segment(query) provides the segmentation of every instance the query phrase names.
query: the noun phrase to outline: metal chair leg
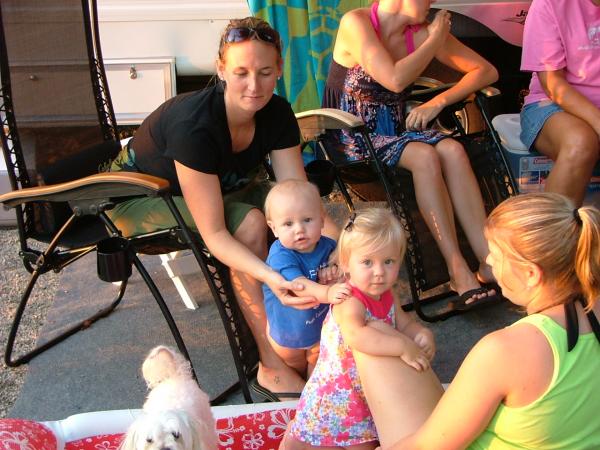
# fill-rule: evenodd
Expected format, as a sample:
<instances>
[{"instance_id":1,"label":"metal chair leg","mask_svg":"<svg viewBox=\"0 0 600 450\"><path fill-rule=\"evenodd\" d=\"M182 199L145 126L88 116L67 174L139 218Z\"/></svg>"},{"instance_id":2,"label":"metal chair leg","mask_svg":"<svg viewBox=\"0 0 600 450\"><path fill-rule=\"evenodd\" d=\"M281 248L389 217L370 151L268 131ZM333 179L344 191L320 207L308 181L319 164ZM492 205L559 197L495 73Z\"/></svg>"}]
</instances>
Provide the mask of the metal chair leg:
<instances>
[{"instance_id":1,"label":"metal chair leg","mask_svg":"<svg viewBox=\"0 0 600 450\"><path fill-rule=\"evenodd\" d=\"M241 346L248 344L242 342L240 330L238 325L242 320L236 316L242 313L234 310L237 300L234 295L229 280L228 274L223 272L227 269L211 256L205 258L194 238L169 194L164 199L178 224L186 244L192 251L200 267L210 289L222 321L226 325L225 330L231 350L239 380L210 402L214 404L219 404L232 392L240 386L246 403L253 403L249 387L249 377L255 369L246 367L241 354ZM212 272L207 264L207 259L211 259Z\"/></svg>"},{"instance_id":2,"label":"metal chair leg","mask_svg":"<svg viewBox=\"0 0 600 450\"><path fill-rule=\"evenodd\" d=\"M4 358L6 365L10 367L15 367L27 363L40 354L78 332L89 327L98 320L107 316L116 308L123 298L127 285L127 280L122 282L116 299L107 307L100 310L91 316L81 321L67 330L43 344L17 358L12 357L15 341L22 318L29 299L35 285L40 275L48 271L51 266L52 255L60 239L75 220L75 215L72 215L65 223L57 233L46 249L39 257L35 264L28 284L22 296L14 317L8 337ZM88 249L84 249L73 256L68 260L71 262L94 250L93 246Z\"/></svg>"},{"instance_id":3,"label":"metal chair leg","mask_svg":"<svg viewBox=\"0 0 600 450\"><path fill-rule=\"evenodd\" d=\"M30 281L25 292L22 297L14 317L8 337L4 360L7 366L14 367L27 363L40 354L80 331L90 327L95 322L100 319L108 316L118 305L122 299L126 289L127 281L122 282L117 298L107 307L100 310L91 316L81 321L56 337L13 360L12 355L14 348L15 341L24 311L34 286L40 274L39 270L36 269L32 274Z\"/></svg>"}]
</instances>

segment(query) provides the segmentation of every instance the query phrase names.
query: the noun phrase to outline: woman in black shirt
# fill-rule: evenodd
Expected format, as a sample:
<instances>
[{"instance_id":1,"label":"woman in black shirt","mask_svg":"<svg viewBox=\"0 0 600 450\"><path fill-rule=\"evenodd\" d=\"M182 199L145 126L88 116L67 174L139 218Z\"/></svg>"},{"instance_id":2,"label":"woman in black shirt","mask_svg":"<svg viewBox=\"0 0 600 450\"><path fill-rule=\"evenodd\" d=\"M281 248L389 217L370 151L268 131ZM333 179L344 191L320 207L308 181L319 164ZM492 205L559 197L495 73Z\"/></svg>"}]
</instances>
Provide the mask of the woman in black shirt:
<instances>
[{"instance_id":1,"label":"woman in black shirt","mask_svg":"<svg viewBox=\"0 0 600 450\"><path fill-rule=\"evenodd\" d=\"M301 392L304 379L280 360L266 340L266 320L261 286L264 282L288 305L304 308L315 306L315 299L291 296L287 292L294 286L264 263L267 253L267 226L262 209L268 186L255 177L267 153L277 180L306 179L299 144L299 131L294 114L288 102L273 93L277 79L281 76L281 45L278 33L264 21L250 17L231 21L221 36L217 68L220 83L205 90L177 96L164 103L145 120L128 147L113 164L112 170L132 170L168 178L177 197L175 201L189 226L197 230L213 255L231 268L232 281L240 306L257 342L261 361L257 378L259 384L274 393ZM110 214L129 236L174 225L169 212L155 199L135 199L117 206ZM325 234L336 236L336 226L327 218Z\"/></svg>"}]
</instances>

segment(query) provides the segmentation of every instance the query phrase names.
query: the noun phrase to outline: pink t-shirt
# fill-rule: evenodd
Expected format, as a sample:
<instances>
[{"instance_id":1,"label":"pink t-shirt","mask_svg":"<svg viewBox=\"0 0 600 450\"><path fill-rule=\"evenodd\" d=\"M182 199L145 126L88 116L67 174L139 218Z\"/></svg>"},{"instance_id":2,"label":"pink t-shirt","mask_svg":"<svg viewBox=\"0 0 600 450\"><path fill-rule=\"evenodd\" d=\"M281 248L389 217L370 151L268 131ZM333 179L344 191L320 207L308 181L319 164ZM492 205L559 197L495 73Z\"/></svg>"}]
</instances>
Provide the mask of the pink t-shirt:
<instances>
[{"instance_id":1,"label":"pink t-shirt","mask_svg":"<svg viewBox=\"0 0 600 450\"><path fill-rule=\"evenodd\" d=\"M525 22L521 70L533 72L530 87L530 93L525 100L526 104L548 99L540 84L536 72L564 69L567 81L600 108L600 6L595 5L591 0L533 0Z\"/></svg>"}]
</instances>

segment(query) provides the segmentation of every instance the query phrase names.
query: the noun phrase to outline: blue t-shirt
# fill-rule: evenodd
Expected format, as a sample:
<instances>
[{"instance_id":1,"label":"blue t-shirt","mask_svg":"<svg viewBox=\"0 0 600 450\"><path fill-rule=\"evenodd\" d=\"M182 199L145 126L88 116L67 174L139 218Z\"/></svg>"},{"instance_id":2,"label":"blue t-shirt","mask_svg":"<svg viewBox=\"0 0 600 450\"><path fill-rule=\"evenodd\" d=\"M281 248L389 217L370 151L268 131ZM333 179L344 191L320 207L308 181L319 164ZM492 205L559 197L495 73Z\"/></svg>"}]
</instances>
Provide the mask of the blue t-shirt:
<instances>
[{"instance_id":1,"label":"blue t-shirt","mask_svg":"<svg viewBox=\"0 0 600 450\"><path fill-rule=\"evenodd\" d=\"M265 283L263 287L265 307L270 330L270 337L280 345L289 348L306 348L312 346L320 340L321 327L329 307L329 304L320 304L313 308L305 310L301 310L283 305L277 297ZM299 277L304 277L316 282L318 270L327 265L329 256L336 247L336 242L329 238L322 236L313 251L309 253L302 253L286 248L277 239L271 246L267 260L267 264L282 275L286 280L291 281Z\"/></svg>"}]
</instances>

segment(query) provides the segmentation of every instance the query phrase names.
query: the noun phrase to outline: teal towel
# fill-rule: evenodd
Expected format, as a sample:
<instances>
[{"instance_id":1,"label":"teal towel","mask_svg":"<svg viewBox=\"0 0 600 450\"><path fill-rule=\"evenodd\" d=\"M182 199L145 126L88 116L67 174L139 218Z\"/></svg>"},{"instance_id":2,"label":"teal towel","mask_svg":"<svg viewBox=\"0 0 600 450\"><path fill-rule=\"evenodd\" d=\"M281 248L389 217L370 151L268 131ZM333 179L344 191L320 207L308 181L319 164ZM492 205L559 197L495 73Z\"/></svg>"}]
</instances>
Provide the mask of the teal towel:
<instances>
[{"instance_id":1,"label":"teal towel","mask_svg":"<svg viewBox=\"0 0 600 450\"><path fill-rule=\"evenodd\" d=\"M348 10L367 5L371 1L360 0L248 0L251 14L270 23L281 35L283 47L283 75L276 88L278 94L288 99L295 112L299 112L320 107L340 18Z\"/></svg>"}]
</instances>

